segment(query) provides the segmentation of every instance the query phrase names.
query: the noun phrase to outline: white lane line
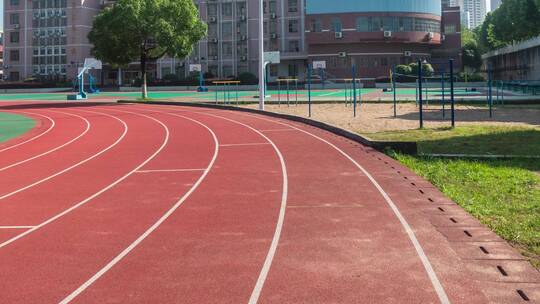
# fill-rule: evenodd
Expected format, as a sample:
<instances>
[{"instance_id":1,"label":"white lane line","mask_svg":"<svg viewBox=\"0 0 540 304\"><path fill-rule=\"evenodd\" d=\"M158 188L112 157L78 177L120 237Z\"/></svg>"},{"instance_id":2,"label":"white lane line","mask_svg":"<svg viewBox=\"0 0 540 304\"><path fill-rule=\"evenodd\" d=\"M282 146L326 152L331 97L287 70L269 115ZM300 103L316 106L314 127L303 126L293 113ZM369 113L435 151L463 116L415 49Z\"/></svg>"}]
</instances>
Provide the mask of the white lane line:
<instances>
[{"instance_id":1,"label":"white lane line","mask_svg":"<svg viewBox=\"0 0 540 304\"><path fill-rule=\"evenodd\" d=\"M76 141L85 135L89 131L91 127L91 123L85 118L81 116L64 112L58 111L49 111L52 112L61 113L67 115L76 117L83 120L86 124L86 127L84 131L80 134L74 138L63 144L47 151L45 152L32 157L12 164L2 168L0 168L0 172L14 167L25 163L44 156L54 152Z\"/></svg>"},{"instance_id":2,"label":"white lane line","mask_svg":"<svg viewBox=\"0 0 540 304\"><path fill-rule=\"evenodd\" d=\"M40 114L36 113L20 111L13 111L16 113L24 113L29 115L33 115L40 116L45 118L51 122L51 124L48 129L41 133L27 140L17 144L4 148L0 150L0 153L14 148L33 141L37 139L50 132L55 126L55 122L52 118L45 115Z\"/></svg>"},{"instance_id":3,"label":"white lane line","mask_svg":"<svg viewBox=\"0 0 540 304\"><path fill-rule=\"evenodd\" d=\"M0 229L30 229L36 227L34 226L0 226Z\"/></svg>"},{"instance_id":4,"label":"white lane line","mask_svg":"<svg viewBox=\"0 0 540 304\"><path fill-rule=\"evenodd\" d=\"M270 145L270 143L240 143L236 144L223 144L219 146L224 147L228 147L245 146L253 146L266 145Z\"/></svg>"},{"instance_id":5,"label":"white lane line","mask_svg":"<svg viewBox=\"0 0 540 304\"><path fill-rule=\"evenodd\" d=\"M274 120L264 118L257 115L243 114L243 115L267 121L270 121L282 125L290 127L309 135L327 144L336 150L341 154L348 159L361 171L365 174L383 197L400 222L413 245L438 296L441 304L449 304L450 301L431 264L416 236L413 230L392 200L372 175L349 155L338 147L324 139L316 135L289 124Z\"/></svg>"},{"instance_id":6,"label":"white lane line","mask_svg":"<svg viewBox=\"0 0 540 304\"><path fill-rule=\"evenodd\" d=\"M215 133L209 127L202 123L193 119L184 116L167 113L168 114L183 118L194 122L202 126L209 131L213 138L215 147L213 156L206 169L193 186L182 196L178 202L174 205L149 228L125 249L89 279L59 303L62 304L68 303L79 295L118 263L142 242L178 209L185 201L199 186L206 177L212 168L217 158L219 151L219 142Z\"/></svg>"},{"instance_id":7,"label":"white lane line","mask_svg":"<svg viewBox=\"0 0 540 304\"><path fill-rule=\"evenodd\" d=\"M128 131L128 128L125 122L111 115L99 112L78 110L80 111L103 115L111 117L121 122L124 127L124 131L122 135L111 145L97 153L67 168L45 178L11 192L0 196L0 200L10 197L16 194L33 187L49 180L71 170L99 156L109 150L115 146L124 138Z\"/></svg>"},{"instance_id":8,"label":"white lane line","mask_svg":"<svg viewBox=\"0 0 540 304\"><path fill-rule=\"evenodd\" d=\"M293 131L297 131L295 130L291 128L292 129L265 129L259 130L257 131L264 132L278 132Z\"/></svg>"},{"instance_id":9,"label":"white lane line","mask_svg":"<svg viewBox=\"0 0 540 304\"><path fill-rule=\"evenodd\" d=\"M288 179L287 170L284 158L281 152L274 142L260 131L248 125L235 120L204 112L199 112L202 114L219 118L241 125L256 132L271 144L275 151L280 161L281 165L283 180L281 204L273 238L263 265L258 278L251 295L248 303L253 304L257 303L269 272L278 246L284 222L287 207L288 187Z\"/></svg>"},{"instance_id":10,"label":"white lane line","mask_svg":"<svg viewBox=\"0 0 540 304\"><path fill-rule=\"evenodd\" d=\"M164 169L146 170L139 170L135 173L157 173L176 172L189 172L204 171L208 169L199 168L195 168L197 169Z\"/></svg>"},{"instance_id":11,"label":"white lane line","mask_svg":"<svg viewBox=\"0 0 540 304\"><path fill-rule=\"evenodd\" d=\"M318 97L324 97L338 94L339 93L343 91L334 91L336 92L331 92L319 95Z\"/></svg>"},{"instance_id":12,"label":"white lane line","mask_svg":"<svg viewBox=\"0 0 540 304\"><path fill-rule=\"evenodd\" d=\"M106 188L91 196L85 200L55 216L47 220L25 232L5 241L2 243L0 243L0 249L27 235L39 229L61 217L69 213L109 189L115 185L120 182L118 180ZM112 117L122 123L124 127L124 131L122 135L111 145L97 154L92 157L96 157L104 153L112 148L122 141L126 135L128 131L128 127L126 123L122 120L116 117L104 113L89 111L83 111L88 113L100 114ZM136 170L140 168L141 167L137 167Z\"/></svg>"}]
</instances>

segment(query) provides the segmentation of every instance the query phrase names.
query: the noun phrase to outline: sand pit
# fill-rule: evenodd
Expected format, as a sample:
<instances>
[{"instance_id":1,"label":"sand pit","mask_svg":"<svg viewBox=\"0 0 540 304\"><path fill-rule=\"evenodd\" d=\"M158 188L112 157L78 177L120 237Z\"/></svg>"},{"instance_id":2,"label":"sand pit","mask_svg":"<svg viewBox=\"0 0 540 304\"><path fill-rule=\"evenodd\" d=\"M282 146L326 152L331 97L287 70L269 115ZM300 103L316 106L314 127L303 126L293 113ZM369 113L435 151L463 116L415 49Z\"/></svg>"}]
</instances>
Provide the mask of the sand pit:
<instances>
[{"instance_id":1,"label":"sand pit","mask_svg":"<svg viewBox=\"0 0 540 304\"><path fill-rule=\"evenodd\" d=\"M396 118L393 117L393 104L379 104L367 103L357 108L357 118L353 117L353 107L342 104L312 104L312 119L340 127L352 131L365 134L386 131L417 129L419 125L419 116L418 109L414 103L398 104ZM510 106L493 108L493 118L489 118L489 111L488 107L466 106L456 106L455 116L457 126L477 124L540 127L540 106ZM448 106L443 120L442 106L438 105L431 105L424 108L424 127L431 128L446 127L450 126L450 112ZM287 106L267 105L265 110L274 112L294 115L308 118L308 106L304 104ZM249 105L245 107L257 108L257 105Z\"/></svg>"}]
</instances>

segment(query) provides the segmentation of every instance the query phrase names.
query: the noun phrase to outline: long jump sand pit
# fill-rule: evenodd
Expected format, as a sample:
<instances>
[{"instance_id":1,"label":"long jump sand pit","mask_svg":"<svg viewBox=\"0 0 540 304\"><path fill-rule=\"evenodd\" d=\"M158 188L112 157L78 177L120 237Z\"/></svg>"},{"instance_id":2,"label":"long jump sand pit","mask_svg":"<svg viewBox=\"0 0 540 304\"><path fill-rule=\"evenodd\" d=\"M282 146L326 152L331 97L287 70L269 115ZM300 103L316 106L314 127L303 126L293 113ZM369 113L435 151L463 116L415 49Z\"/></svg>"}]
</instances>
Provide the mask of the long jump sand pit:
<instances>
[{"instance_id":1,"label":"long jump sand pit","mask_svg":"<svg viewBox=\"0 0 540 304\"><path fill-rule=\"evenodd\" d=\"M310 118L352 131L364 134L385 131L418 129L419 125L419 108L413 103L402 103L397 105L397 116L394 117L394 104L383 103L379 104L371 103L363 104L357 107L357 116L353 117L353 107L340 103L331 104L312 104L312 117ZM458 105L455 110L456 125L472 125L476 124L526 126L540 126L540 106L536 105L520 106L501 106L493 108L493 117L490 118L489 108L484 106ZM450 126L451 113L449 104L446 107L444 119L441 105L429 105L424 107L424 127L433 128L446 127ZM308 105L304 104L296 105L266 105L266 110L274 112L304 117L308 117ZM245 107L257 108L257 105L249 105Z\"/></svg>"}]
</instances>

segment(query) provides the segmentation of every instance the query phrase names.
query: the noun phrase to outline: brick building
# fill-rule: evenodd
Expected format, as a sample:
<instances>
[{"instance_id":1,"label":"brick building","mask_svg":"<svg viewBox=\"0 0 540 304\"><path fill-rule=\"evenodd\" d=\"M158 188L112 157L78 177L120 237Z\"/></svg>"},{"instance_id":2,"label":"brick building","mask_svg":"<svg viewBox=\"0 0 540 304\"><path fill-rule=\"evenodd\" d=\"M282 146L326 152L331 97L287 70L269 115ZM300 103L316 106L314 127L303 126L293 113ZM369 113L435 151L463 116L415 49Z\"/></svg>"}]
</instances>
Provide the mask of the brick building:
<instances>
[{"instance_id":1,"label":"brick building","mask_svg":"<svg viewBox=\"0 0 540 304\"><path fill-rule=\"evenodd\" d=\"M311 60L326 58L332 71L339 77L349 75L344 67L354 61L368 74L374 76L387 75L388 66L421 58L430 59L454 57L459 60L460 40L459 8L441 8L441 0L401 0L398 5L391 6L389 0L360 1L354 0L342 0L329 6L326 0L264 0L265 38L265 51L281 51L281 64L270 66L270 80L279 77L305 77L305 67ZM97 0L4 0L5 60L5 77L12 81L21 81L30 77L58 80L69 80L74 78L84 59L91 56L91 46L86 37L91 28L93 18L102 9L115 1ZM203 70L221 78L237 75L244 72L258 73L258 0L195 0L203 20L208 23L208 37L200 41L188 59L163 58L150 65L150 76L159 79L172 73L181 77L189 76L189 63L202 64ZM124 84L139 77L138 64L134 63L121 71L109 69L106 65L103 72L96 75L101 83L117 83L119 71Z\"/></svg>"}]
</instances>

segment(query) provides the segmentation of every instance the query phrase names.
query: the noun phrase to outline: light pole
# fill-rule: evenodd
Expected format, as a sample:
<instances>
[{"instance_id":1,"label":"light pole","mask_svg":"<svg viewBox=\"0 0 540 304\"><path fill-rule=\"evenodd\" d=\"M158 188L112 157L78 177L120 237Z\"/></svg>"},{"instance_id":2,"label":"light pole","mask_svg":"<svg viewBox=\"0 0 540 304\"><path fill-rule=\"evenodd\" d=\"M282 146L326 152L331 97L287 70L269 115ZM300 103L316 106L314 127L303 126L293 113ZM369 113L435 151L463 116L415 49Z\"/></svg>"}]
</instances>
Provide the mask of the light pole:
<instances>
[{"instance_id":1,"label":"light pole","mask_svg":"<svg viewBox=\"0 0 540 304\"><path fill-rule=\"evenodd\" d=\"M265 0L260 0L259 3L259 41L258 39L259 45L259 110L264 110L265 102L265 73L264 50L264 14L263 1Z\"/></svg>"}]
</instances>

